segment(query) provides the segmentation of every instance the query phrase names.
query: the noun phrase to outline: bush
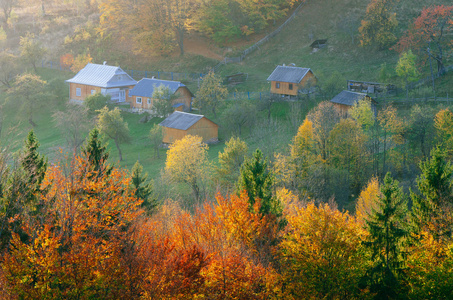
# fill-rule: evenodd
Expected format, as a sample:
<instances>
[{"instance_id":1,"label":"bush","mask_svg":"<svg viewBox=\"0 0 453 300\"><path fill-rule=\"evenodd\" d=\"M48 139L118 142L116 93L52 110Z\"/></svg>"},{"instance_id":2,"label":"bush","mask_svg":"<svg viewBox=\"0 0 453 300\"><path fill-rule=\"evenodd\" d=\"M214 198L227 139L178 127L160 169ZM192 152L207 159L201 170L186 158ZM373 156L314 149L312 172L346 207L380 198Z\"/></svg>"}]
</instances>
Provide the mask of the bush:
<instances>
[{"instance_id":1,"label":"bush","mask_svg":"<svg viewBox=\"0 0 453 300\"><path fill-rule=\"evenodd\" d=\"M109 106L111 96L109 95L103 95L100 93L96 93L96 94L88 96L84 101L84 105L86 106L90 113L96 113L96 111L101 109L106 106Z\"/></svg>"}]
</instances>

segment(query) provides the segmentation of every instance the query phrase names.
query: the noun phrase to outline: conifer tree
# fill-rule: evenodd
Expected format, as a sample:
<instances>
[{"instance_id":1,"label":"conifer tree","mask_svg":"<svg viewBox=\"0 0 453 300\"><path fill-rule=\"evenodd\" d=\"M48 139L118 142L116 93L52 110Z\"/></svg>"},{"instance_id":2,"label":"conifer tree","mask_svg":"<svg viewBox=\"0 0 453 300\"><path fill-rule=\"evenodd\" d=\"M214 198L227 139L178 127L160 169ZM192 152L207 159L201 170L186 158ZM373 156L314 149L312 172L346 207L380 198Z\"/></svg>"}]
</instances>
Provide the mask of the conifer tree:
<instances>
[{"instance_id":1,"label":"conifer tree","mask_svg":"<svg viewBox=\"0 0 453 300\"><path fill-rule=\"evenodd\" d=\"M445 223L449 218L444 218L444 214L452 213L450 207L453 203L452 184L453 166L445 158L445 151L438 146L431 151L431 158L420 163L421 174L417 179L417 184L420 194L411 193L411 198L413 202L412 217L412 221L416 231L427 230L435 237L451 235L451 224Z\"/></svg>"},{"instance_id":2,"label":"conifer tree","mask_svg":"<svg viewBox=\"0 0 453 300\"><path fill-rule=\"evenodd\" d=\"M94 128L90 133L88 138L85 144L81 150L82 154L88 161L89 167L91 171L95 171L99 173L105 172L107 175L110 174L112 167L107 164L107 160L109 157L109 153L106 148L106 147L102 142L100 138L100 133L98 129ZM99 174L100 177L103 174Z\"/></svg>"},{"instance_id":3,"label":"conifer tree","mask_svg":"<svg viewBox=\"0 0 453 300\"><path fill-rule=\"evenodd\" d=\"M132 168L131 171L132 187L135 192L135 197L143 201L142 206L148 211L152 211L156 207L157 203L156 204L157 199L153 195L153 181L147 182L148 177L148 173L143 173L143 166L137 161Z\"/></svg>"},{"instance_id":4,"label":"conifer tree","mask_svg":"<svg viewBox=\"0 0 453 300\"><path fill-rule=\"evenodd\" d=\"M28 188L32 189L31 193L38 188L44 178L47 167L47 159L43 156L38 153L39 143L35 135L33 130L31 130L28 135L26 139L22 156L20 160L21 166L25 173Z\"/></svg>"},{"instance_id":5,"label":"conifer tree","mask_svg":"<svg viewBox=\"0 0 453 300\"><path fill-rule=\"evenodd\" d=\"M278 214L279 207L276 198L272 195L273 175L267 167L267 161L264 157L262 153L258 148L251 158L245 160L241 168L238 186L240 191L245 190L249 198L250 206L252 209L257 199L261 199L261 206L259 212L263 214L267 214L271 213Z\"/></svg>"},{"instance_id":6,"label":"conifer tree","mask_svg":"<svg viewBox=\"0 0 453 300\"><path fill-rule=\"evenodd\" d=\"M398 181L392 179L390 173L386 173L377 205L378 209L369 214L366 220L367 227L370 234L368 239L364 244L371 250L372 256L372 266L367 272L365 279L370 287L370 291L375 294L375 299L392 299L401 292L402 287L401 283L403 266L403 247L402 243L407 234L405 223L407 204L402 189L398 185Z\"/></svg>"}]
</instances>

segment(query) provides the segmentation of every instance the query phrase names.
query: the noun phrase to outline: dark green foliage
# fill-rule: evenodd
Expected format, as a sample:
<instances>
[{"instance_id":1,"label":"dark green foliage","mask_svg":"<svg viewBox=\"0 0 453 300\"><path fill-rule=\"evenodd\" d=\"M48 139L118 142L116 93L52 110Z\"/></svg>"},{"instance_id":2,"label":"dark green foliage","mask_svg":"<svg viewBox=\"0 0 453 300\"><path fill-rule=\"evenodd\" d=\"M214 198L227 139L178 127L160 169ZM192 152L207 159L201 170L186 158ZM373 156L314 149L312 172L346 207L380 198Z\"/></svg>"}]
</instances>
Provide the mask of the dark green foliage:
<instances>
[{"instance_id":1,"label":"dark green foliage","mask_svg":"<svg viewBox=\"0 0 453 300\"><path fill-rule=\"evenodd\" d=\"M20 161L22 169L25 171L25 175L27 179L27 186L31 191L32 193L39 188L39 186L44 178L47 167L47 159L40 155L37 151L39 144L34 133L32 129L29 133L25 142L25 146Z\"/></svg>"},{"instance_id":2,"label":"dark green foliage","mask_svg":"<svg viewBox=\"0 0 453 300\"><path fill-rule=\"evenodd\" d=\"M131 170L132 188L134 189L136 198L143 200L142 205L148 212L152 212L156 208L157 204L157 200L153 193L153 181L147 182L148 177L148 173L143 173L143 168L141 164L137 161L134 165Z\"/></svg>"},{"instance_id":3,"label":"dark green foliage","mask_svg":"<svg viewBox=\"0 0 453 300\"><path fill-rule=\"evenodd\" d=\"M402 243L408 232L406 228L406 221L407 205L405 197L402 190L399 186L397 181L392 179L390 173L387 173L382 186L377 208L367 217L366 222L370 235L368 240L364 244L371 250L372 256L372 266L367 272L365 280L370 288L370 292L375 293L375 299L394 299L399 295L404 295L402 282L403 278L403 247Z\"/></svg>"},{"instance_id":4,"label":"dark green foliage","mask_svg":"<svg viewBox=\"0 0 453 300\"><path fill-rule=\"evenodd\" d=\"M434 237L447 236L451 236L451 224L444 224L442 216L445 213L449 213L448 207L453 204L452 181L453 167L450 162L446 160L444 151L438 146L431 151L431 157L420 163L421 174L417 179L417 184L420 194L411 193L411 198L413 202L412 216L412 220L418 233L422 229L428 229Z\"/></svg>"},{"instance_id":5,"label":"dark green foliage","mask_svg":"<svg viewBox=\"0 0 453 300\"><path fill-rule=\"evenodd\" d=\"M100 136L99 130L95 127L90 133L88 138L85 144L81 150L83 156L87 159L89 164L92 171L96 171L100 173L105 172L106 174L110 174L112 167L106 163L109 157L109 153L106 148L106 147L102 142ZM99 174L100 177L103 174Z\"/></svg>"},{"instance_id":6,"label":"dark green foliage","mask_svg":"<svg viewBox=\"0 0 453 300\"><path fill-rule=\"evenodd\" d=\"M274 178L267 165L267 160L263 156L262 152L258 149L257 149L251 158L246 159L241 168L238 186L240 191L246 190L249 199L251 210L257 199L261 199L261 205L259 212L263 214L267 214L271 213L277 215L280 213L280 206L272 193L272 189Z\"/></svg>"},{"instance_id":7,"label":"dark green foliage","mask_svg":"<svg viewBox=\"0 0 453 300\"><path fill-rule=\"evenodd\" d=\"M100 93L96 93L96 94L86 97L84 101L84 105L88 108L89 112L95 114L97 110L99 110L108 105L110 101L111 97L110 95L103 95Z\"/></svg>"}]
</instances>

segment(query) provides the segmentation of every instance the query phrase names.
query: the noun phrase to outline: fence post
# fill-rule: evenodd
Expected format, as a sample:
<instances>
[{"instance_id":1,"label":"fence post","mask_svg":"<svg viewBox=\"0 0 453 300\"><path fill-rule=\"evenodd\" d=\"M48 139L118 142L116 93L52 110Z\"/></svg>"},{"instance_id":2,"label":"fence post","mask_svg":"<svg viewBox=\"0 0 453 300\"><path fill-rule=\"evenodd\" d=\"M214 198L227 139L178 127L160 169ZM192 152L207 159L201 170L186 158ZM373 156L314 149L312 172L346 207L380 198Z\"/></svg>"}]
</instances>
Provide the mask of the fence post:
<instances>
[{"instance_id":1,"label":"fence post","mask_svg":"<svg viewBox=\"0 0 453 300\"><path fill-rule=\"evenodd\" d=\"M62 69L62 67L60 63L59 66L60 72Z\"/></svg>"},{"instance_id":2,"label":"fence post","mask_svg":"<svg viewBox=\"0 0 453 300\"><path fill-rule=\"evenodd\" d=\"M157 78L160 79L160 71L158 71L157 74Z\"/></svg>"},{"instance_id":3,"label":"fence post","mask_svg":"<svg viewBox=\"0 0 453 300\"><path fill-rule=\"evenodd\" d=\"M173 82L173 72L171 72L171 79Z\"/></svg>"},{"instance_id":4,"label":"fence post","mask_svg":"<svg viewBox=\"0 0 453 300\"><path fill-rule=\"evenodd\" d=\"M44 60L42 60L42 68L44 68Z\"/></svg>"},{"instance_id":5,"label":"fence post","mask_svg":"<svg viewBox=\"0 0 453 300\"><path fill-rule=\"evenodd\" d=\"M147 75L147 71L145 71L145 78L149 77Z\"/></svg>"},{"instance_id":6,"label":"fence post","mask_svg":"<svg viewBox=\"0 0 453 300\"><path fill-rule=\"evenodd\" d=\"M52 69L52 61L50 61L50 69Z\"/></svg>"},{"instance_id":7,"label":"fence post","mask_svg":"<svg viewBox=\"0 0 453 300\"><path fill-rule=\"evenodd\" d=\"M131 70L131 76L133 79L133 74L134 70Z\"/></svg>"}]
</instances>

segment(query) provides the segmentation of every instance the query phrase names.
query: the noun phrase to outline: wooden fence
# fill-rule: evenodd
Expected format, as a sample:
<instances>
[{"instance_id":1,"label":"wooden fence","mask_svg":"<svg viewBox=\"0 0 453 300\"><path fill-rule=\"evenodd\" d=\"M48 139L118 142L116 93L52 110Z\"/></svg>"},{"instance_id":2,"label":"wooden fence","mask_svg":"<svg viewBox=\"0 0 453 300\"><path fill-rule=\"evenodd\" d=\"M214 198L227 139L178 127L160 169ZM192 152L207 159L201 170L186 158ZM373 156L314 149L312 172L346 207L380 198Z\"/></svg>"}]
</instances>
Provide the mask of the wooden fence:
<instances>
[{"instance_id":1,"label":"wooden fence","mask_svg":"<svg viewBox=\"0 0 453 300\"><path fill-rule=\"evenodd\" d=\"M298 6L287 20L275 30L271 33L267 35L256 43L248 48L242 52L240 56L236 57L226 57L218 64L213 68L215 72L221 65L229 63L235 63L240 62L248 55L253 52L257 49L262 45L267 42L273 37L280 33L284 27L285 27L294 19L296 15L305 4L307 0L302 0L302 3Z\"/></svg>"}]
</instances>

